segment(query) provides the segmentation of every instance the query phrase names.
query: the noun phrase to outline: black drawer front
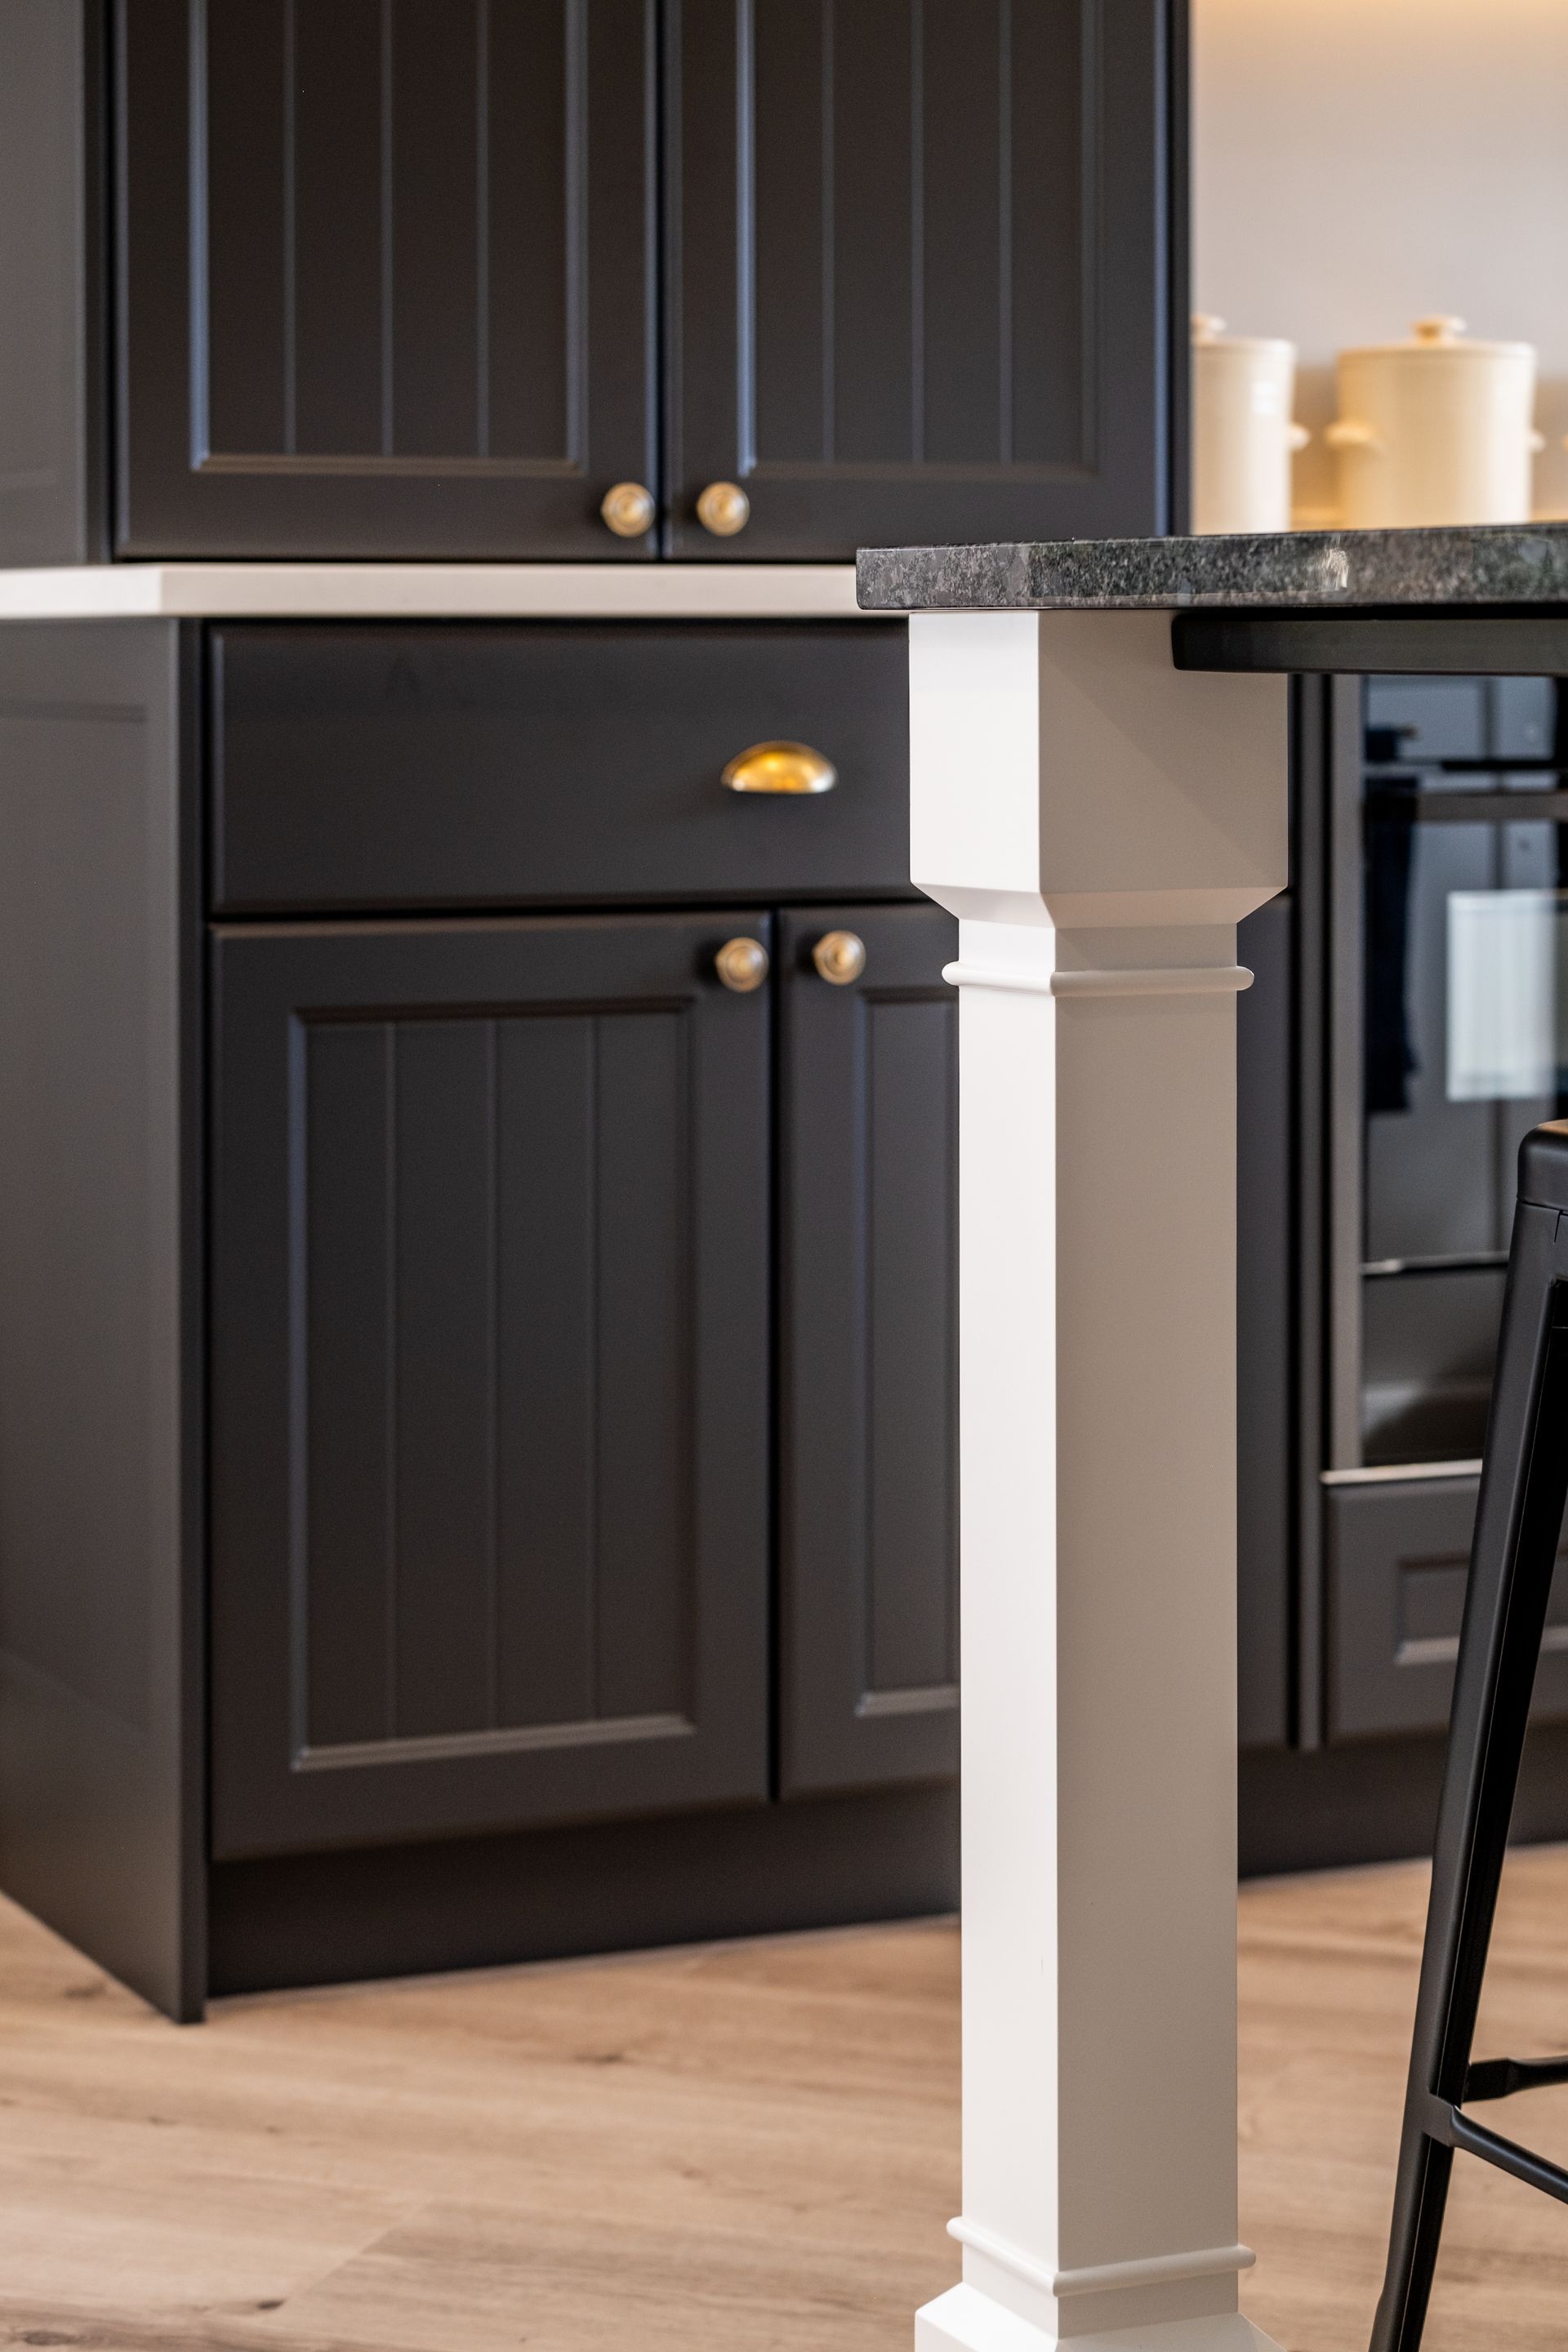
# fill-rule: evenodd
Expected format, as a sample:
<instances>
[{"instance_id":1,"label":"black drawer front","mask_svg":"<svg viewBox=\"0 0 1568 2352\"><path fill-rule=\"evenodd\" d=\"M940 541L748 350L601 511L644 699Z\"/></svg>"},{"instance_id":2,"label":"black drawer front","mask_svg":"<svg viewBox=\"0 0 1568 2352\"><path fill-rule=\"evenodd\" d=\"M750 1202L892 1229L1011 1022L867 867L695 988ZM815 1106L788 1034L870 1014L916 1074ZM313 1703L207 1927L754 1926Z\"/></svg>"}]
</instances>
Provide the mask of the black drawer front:
<instances>
[{"instance_id":1,"label":"black drawer front","mask_svg":"<svg viewBox=\"0 0 1568 2352\"><path fill-rule=\"evenodd\" d=\"M419 908L909 894L907 649L903 624L845 623L225 625L210 632L214 818L212 897L217 914ZM720 773L735 753L771 738L805 740L834 761L840 781L828 793L777 798L723 790Z\"/></svg>"},{"instance_id":2,"label":"black drawer front","mask_svg":"<svg viewBox=\"0 0 1568 2352\"><path fill-rule=\"evenodd\" d=\"M1327 1516L1332 1662L1331 1731L1336 1738L1444 1729L1447 1725L1479 1487L1476 1477L1368 1483L1329 1488ZM1568 1717L1568 1559L1560 1553L1533 1703L1537 1717Z\"/></svg>"}]
</instances>

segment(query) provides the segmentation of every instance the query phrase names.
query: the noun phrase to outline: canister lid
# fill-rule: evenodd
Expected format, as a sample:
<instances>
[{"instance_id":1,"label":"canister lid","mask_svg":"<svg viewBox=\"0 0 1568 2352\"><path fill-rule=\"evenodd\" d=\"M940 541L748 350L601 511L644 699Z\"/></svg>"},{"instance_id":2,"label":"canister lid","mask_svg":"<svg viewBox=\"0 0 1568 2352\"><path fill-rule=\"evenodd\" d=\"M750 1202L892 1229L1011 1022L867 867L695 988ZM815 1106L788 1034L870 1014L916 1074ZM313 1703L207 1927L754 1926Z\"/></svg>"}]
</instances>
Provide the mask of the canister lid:
<instances>
[{"instance_id":1,"label":"canister lid","mask_svg":"<svg viewBox=\"0 0 1568 2352\"><path fill-rule=\"evenodd\" d=\"M1228 336L1224 332L1226 322L1223 318L1211 314L1193 313L1191 320L1193 348L1196 350L1204 349L1240 353L1245 352L1295 356L1295 345L1288 340L1279 338Z\"/></svg>"},{"instance_id":2,"label":"canister lid","mask_svg":"<svg viewBox=\"0 0 1568 2352\"><path fill-rule=\"evenodd\" d=\"M1466 320L1449 314L1432 314L1414 321L1411 337L1404 341L1349 349L1338 354L1341 361L1423 352L1447 357L1475 357L1488 359L1502 356L1536 358L1535 347L1528 343L1469 339L1466 334Z\"/></svg>"}]
</instances>

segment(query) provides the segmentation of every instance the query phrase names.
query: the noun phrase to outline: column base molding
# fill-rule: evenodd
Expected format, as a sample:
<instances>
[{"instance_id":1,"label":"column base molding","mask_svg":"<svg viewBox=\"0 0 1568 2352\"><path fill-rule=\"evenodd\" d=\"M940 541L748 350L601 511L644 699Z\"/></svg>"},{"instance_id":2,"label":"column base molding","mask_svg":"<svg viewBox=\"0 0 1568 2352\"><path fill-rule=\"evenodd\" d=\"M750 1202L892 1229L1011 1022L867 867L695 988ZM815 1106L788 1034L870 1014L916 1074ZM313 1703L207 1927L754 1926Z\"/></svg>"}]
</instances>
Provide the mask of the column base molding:
<instances>
[{"instance_id":1,"label":"column base molding","mask_svg":"<svg viewBox=\"0 0 1568 2352\"><path fill-rule=\"evenodd\" d=\"M1237 2312L1088 2329L1073 2319L1068 2336L1026 2318L966 2281L919 2310L915 2323L915 2352L1054 2352L1055 2347L1083 2347L1083 2352L1279 2352L1279 2347Z\"/></svg>"},{"instance_id":2,"label":"column base molding","mask_svg":"<svg viewBox=\"0 0 1568 2352\"><path fill-rule=\"evenodd\" d=\"M1039 2288L1058 2297L1163 2284L1174 2281L1226 2275L1252 2267L1257 2257L1251 2249L1242 2244L1184 2252L1057 2272L1048 2271L1020 2249L961 2215L948 2223L948 2233L965 2246L972 2247L1033 2287Z\"/></svg>"}]
</instances>

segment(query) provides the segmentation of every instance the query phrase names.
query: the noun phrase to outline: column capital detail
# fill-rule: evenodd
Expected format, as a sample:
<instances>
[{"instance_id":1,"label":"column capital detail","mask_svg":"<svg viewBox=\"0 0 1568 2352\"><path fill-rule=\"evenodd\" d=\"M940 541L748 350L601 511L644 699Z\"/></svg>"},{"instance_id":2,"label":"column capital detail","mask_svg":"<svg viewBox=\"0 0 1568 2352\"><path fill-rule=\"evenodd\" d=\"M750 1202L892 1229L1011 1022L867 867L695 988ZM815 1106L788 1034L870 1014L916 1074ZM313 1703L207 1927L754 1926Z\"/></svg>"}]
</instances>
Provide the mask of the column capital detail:
<instances>
[{"instance_id":1,"label":"column capital detail","mask_svg":"<svg viewBox=\"0 0 1568 2352\"><path fill-rule=\"evenodd\" d=\"M1178 672L1172 668L1169 614L1115 613L917 614L911 617L911 877L960 918L998 924L1075 929L1234 924L1286 887L1287 680Z\"/></svg>"}]
</instances>

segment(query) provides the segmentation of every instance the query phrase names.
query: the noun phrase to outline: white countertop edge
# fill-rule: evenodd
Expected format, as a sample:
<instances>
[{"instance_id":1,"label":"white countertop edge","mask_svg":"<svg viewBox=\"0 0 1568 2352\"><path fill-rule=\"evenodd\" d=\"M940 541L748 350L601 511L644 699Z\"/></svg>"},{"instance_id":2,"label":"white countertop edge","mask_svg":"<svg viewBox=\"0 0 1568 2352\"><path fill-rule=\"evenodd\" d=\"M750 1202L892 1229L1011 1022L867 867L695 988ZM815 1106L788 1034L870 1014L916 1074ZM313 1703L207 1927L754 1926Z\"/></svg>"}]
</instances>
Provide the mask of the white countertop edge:
<instances>
[{"instance_id":1,"label":"white countertop edge","mask_svg":"<svg viewBox=\"0 0 1568 2352\"><path fill-rule=\"evenodd\" d=\"M858 617L853 564L573 564L195 562L114 562L68 568L0 570L0 619L174 618L469 618L741 619Z\"/></svg>"}]
</instances>

